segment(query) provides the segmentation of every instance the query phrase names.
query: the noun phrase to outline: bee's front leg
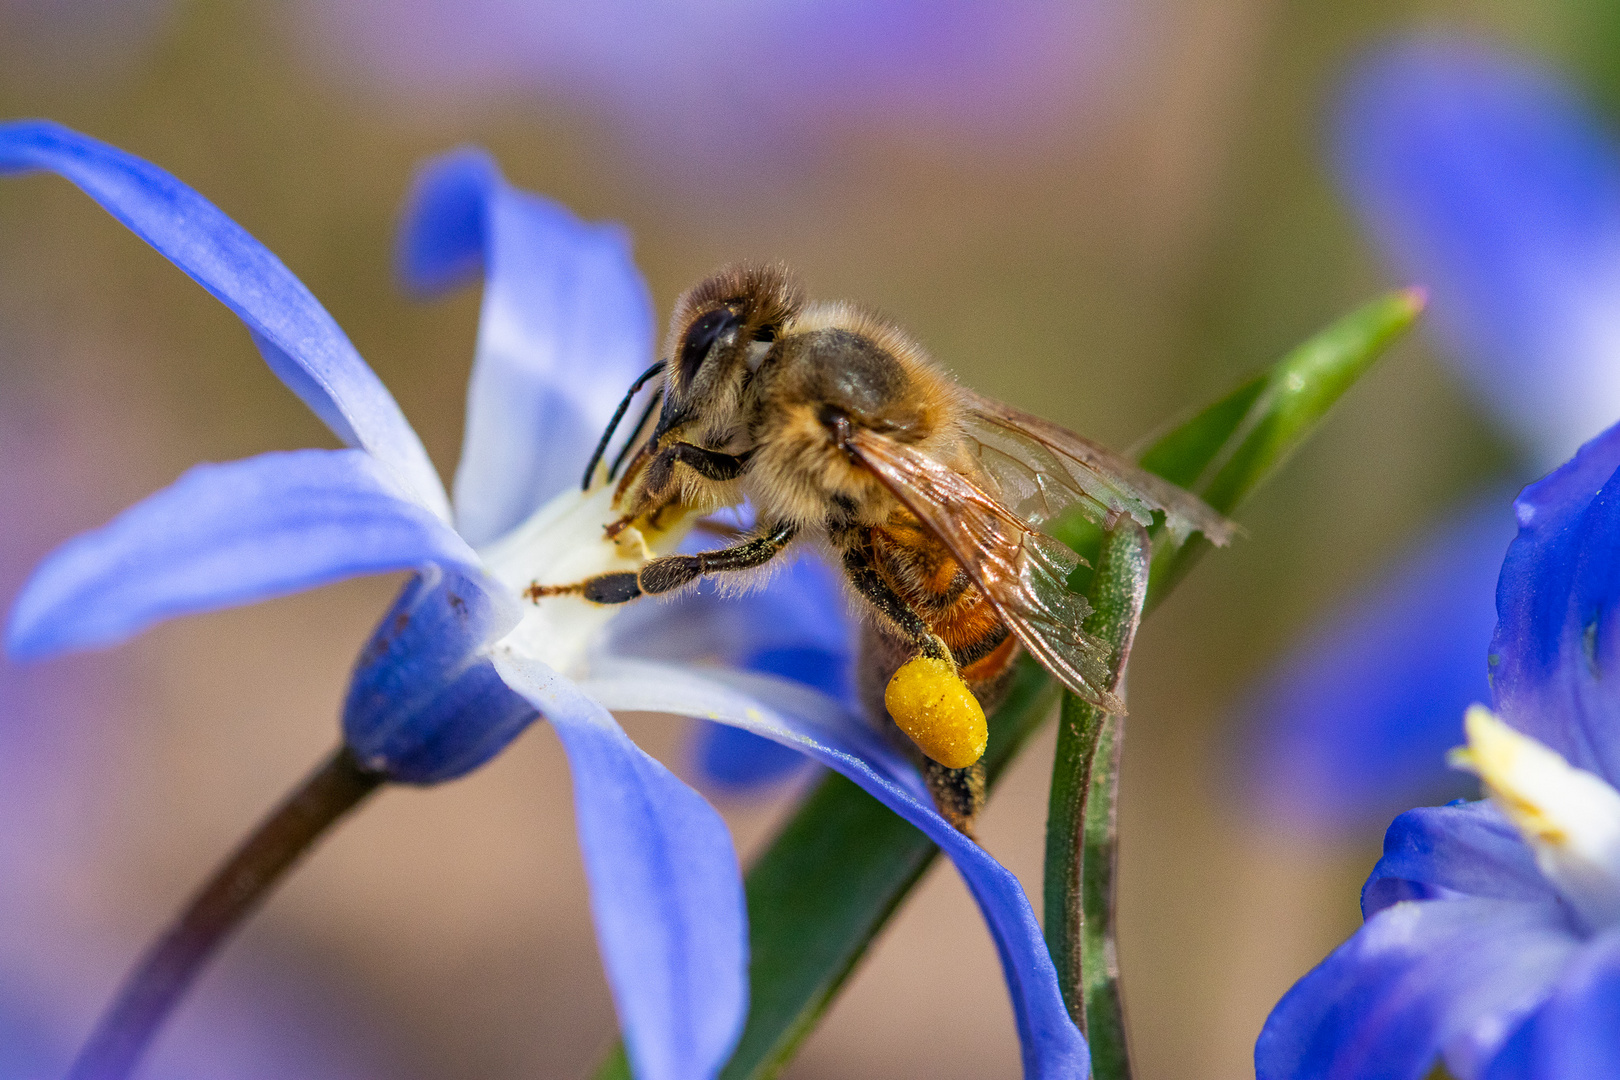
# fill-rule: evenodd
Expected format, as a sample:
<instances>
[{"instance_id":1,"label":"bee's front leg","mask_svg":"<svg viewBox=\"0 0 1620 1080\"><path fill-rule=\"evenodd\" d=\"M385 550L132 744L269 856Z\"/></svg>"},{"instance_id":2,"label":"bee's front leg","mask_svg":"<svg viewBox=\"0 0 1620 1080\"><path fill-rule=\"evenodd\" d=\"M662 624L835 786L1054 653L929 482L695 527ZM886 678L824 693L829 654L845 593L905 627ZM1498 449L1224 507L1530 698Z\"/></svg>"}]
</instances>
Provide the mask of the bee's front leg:
<instances>
[{"instance_id":1,"label":"bee's front leg","mask_svg":"<svg viewBox=\"0 0 1620 1080\"><path fill-rule=\"evenodd\" d=\"M676 465L686 465L704 479L720 482L738 479L747 466L748 454L734 455L708 449L691 443L675 442L653 451L641 472L637 502L633 514L639 514L653 501L667 494L674 486ZM620 494L627 490L637 469L634 460L620 483Z\"/></svg>"},{"instance_id":2,"label":"bee's front leg","mask_svg":"<svg viewBox=\"0 0 1620 1080\"><path fill-rule=\"evenodd\" d=\"M636 572L622 571L599 575L573 586L552 587L539 595L558 592L575 593L594 603L605 604L624 603L644 595L655 595L679 589L706 574L747 569L762 565L779 554L796 535L797 527L790 524L779 524L766 533L729 548L692 555L673 555L652 559Z\"/></svg>"}]
</instances>

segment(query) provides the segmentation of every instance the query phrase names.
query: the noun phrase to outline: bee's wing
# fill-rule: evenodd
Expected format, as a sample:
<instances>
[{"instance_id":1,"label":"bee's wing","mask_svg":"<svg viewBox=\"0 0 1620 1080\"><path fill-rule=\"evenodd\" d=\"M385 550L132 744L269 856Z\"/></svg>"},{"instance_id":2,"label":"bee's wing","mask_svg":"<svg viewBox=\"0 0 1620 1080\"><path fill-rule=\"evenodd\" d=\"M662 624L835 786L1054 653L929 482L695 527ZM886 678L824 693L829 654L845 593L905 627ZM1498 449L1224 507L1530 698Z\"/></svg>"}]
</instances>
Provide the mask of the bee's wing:
<instances>
[{"instance_id":1,"label":"bee's wing","mask_svg":"<svg viewBox=\"0 0 1620 1080\"><path fill-rule=\"evenodd\" d=\"M941 540L1024 646L1072 692L1108 711L1123 713L1123 703L1110 691L1112 658L1107 645L1080 627L1090 608L1084 598L1068 590L1065 580L1080 560L1069 548L1026 523L964 473L938 461L919 450L865 429L857 429L848 443L851 450L922 523Z\"/></svg>"},{"instance_id":2,"label":"bee's wing","mask_svg":"<svg viewBox=\"0 0 1620 1080\"><path fill-rule=\"evenodd\" d=\"M1054 424L963 388L968 407L965 427L969 445L985 475L999 486L1002 499L1021 520L1038 527L1072 505L1085 504L1099 519L1110 513L1128 513L1144 526L1151 525L1153 511L1164 512L1170 534L1178 543L1195 530L1220 547L1229 542L1238 528L1192 494L1148 472L1107 449Z\"/></svg>"}]
</instances>

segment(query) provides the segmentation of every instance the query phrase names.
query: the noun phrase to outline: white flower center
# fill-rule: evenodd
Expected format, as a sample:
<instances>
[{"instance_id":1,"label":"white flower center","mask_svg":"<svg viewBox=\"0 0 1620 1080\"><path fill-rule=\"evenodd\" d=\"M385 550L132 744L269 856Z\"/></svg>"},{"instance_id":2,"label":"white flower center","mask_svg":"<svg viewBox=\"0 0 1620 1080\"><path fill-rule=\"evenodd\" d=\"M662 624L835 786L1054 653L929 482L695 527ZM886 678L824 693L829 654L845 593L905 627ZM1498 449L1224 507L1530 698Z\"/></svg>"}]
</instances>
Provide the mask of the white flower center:
<instances>
[{"instance_id":1,"label":"white flower center","mask_svg":"<svg viewBox=\"0 0 1620 1080\"><path fill-rule=\"evenodd\" d=\"M624 605L596 605L577 595L532 596L532 587L570 585L604 573L637 570L651 558L672 552L695 522L698 514L666 512L667 526L651 536L633 527L608 540L604 528L620 516L613 504L613 484L599 483L587 492L571 487L544 504L524 523L480 551L488 572L517 595L525 613L520 623L493 647L542 661L568 677L582 677L590 643Z\"/></svg>"},{"instance_id":2,"label":"white flower center","mask_svg":"<svg viewBox=\"0 0 1620 1080\"><path fill-rule=\"evenodd\" d=\"M1464 722L1469 745L1451 751L1450 764L1479 775L1490 797L1519 830L1534 853L1538 867L1593 932L1620 924L1620 792L1598 775L1572 766L1554 750L1508 726L1482 705L1470 707Z\"/></svg>"}]
</instances>

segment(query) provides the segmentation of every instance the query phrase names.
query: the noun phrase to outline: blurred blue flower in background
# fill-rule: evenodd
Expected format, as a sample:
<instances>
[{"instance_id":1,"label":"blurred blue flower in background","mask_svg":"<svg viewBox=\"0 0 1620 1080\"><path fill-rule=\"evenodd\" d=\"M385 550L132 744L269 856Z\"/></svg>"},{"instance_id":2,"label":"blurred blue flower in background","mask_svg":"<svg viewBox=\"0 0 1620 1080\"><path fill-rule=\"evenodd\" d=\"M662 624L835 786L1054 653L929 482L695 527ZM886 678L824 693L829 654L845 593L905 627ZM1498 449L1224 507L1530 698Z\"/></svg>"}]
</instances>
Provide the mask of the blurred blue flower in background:
<instances>
[{"instance_id":1,"label":"blurred blue flower in background","mask_svg":"<svg viewBox=\"0 0 1620 1080\"><path fill-rule=\"evenodd\" d=\"M578 827L602 956L636 1075L652 1080L714 1076L734 1046L748 1007L745 910L736 858L725 824L702 798L628 740L609 708L705 717L761 735L844 773L929 835L954 860L979 904L1003 960L1029 1077L1084 1077L1086 1044L1066 1013L1038 923L1016 878L937 814L913 765L845 701L826 693L828 660L843 655L828 624L830 581L809 563L778 581L776 598L727 612L706 594L652 606L633 636L601 633L620 612L565 595L526 603L525 589L638 565L601 527L613 517L610 484L578 485L585 458L619 395L653 355L651 306L620 229L584 224L556 204L509 187L486 155L466 150L445 156L424 169L408 204L399 253L405 280L422 292L439 292L483 273L486 287L453 509L420 442L391 397L324 309L275 257L201 196L154 166L52 123L0 124L0 173L48 170L64 175L228 306L245 323L269 366L351 449L280 452L197 468L101 528L71 540L43 563L16 602L8 640L14 655L39 656L118 642L167 617L256 601L370 572L416 571L359 659L344 711L344 740L364 764L399 781L434 784L478 767L542 714L556 729L573 768ZM657 551L679 542L679 530L646 538ZM693 666L698 659L745 666Z\"/></svg>"},{"instance_id":2,"label":"blurred blue flower in background","mask_svg":"<svg viewBox=\"0 0 1620 1080\"><path fill-rule=\"evenodd\" d=\"M548 0L345 0L298 5L295 26L334 72L411 96L447 98L533 93L607 110L660 152L684 159L709 158L718 172L743 167L761 150L801 152L828 126L886 128L909 135L955 133L1006 144L1080 105L1097 102L1120 59L1130 29L1131 7L1113 0L764 0L683 0L654 4L615 2L584 5Z\"/></svg>"},{"instance_id":3,"label":"blurred blue flower in background","mask_svg":"<svg viewBox=\"0 0 1620 1080\"><path fill-rule=\"evenodd\" d=\"M1571 461L1526 490L1514 504L1520 527L1501 568L1498 626L1490 649L1497 720L1482 706L1468 712L1468 749L1453 759L1481 776L1491 800L1412 810L1396 819L1361 896L1366 925L1290 990L1269 1018L1255 1049L1259 1080L1349 1080L1368 1077L1422 1080L1439 1056L1457 1080L1579 1080L1620 1075L1620 703L1615 676L1620 660L1620 425L1586 445Z\"/></svg>"},{"instance_id":4,"label":"blurred blue flower in background","mask_svg":"<svg viewBox=\"0 0 1620 1080\"><path fill-rule=\"evenodd\" d=\"M1390 46L1358 67L1340 103L1335 129L1337 173L1367 225L1402 277L1429 288L1432 324L1459 376L1523 451L1519 484L1536 477L1620 416L1620 154L1598 120L1560 77L1488 44L1426 37ZM1463 709L1488 694L1484 657L1495 615L1490 602L1500 560L1513 534L1506 484L1457 510L1377 585L1311 636L1258 691L1244 711L1257 723L1250 750L1260 774L1259 797L1281 822L1327 828L1370 823L1407 806L1458 793L1441 765L1443 750L1461 740Z\"/></svg>"}]
</instances>

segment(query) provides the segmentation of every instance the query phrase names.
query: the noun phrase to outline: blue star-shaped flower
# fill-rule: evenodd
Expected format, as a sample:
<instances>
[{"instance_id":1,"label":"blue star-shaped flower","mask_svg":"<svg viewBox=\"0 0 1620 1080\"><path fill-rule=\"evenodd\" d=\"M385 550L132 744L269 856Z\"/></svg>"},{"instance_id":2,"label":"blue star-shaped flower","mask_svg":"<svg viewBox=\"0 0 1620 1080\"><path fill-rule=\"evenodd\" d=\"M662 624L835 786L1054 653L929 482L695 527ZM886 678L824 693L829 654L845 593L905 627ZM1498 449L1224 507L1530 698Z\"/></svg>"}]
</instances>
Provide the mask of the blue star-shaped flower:
<instances>
[{"instance_id":1,"label":"blue star-shaped flower","mask_svg":"<svg viewBox=\"0 0 1620 1080\"><path fill-rule=\"evenodd\" d=\"M1570 462L1526 489L1514 505L1520 528L1503 561L1497 595L1499 618L1490 652L1495 707L1510 728L1479 707L1468 716L1469 751L1457 756L1484 780L1492 800L1412 810L1396 819L1361 897L1366 925L1286 994L1265 1025L1255 1050L1259 1080L1422 1080L1439 1056L1457 1080L1582 1080L1620 1075L1620 680L1620 432L1618 425L1588 444Z\"/></svg>"},{"instance_id":2,"label":"blue star-shaped flower","mask_svg":"<svg viewBox=\"0 0 1620 1080\"><path fill-rule=\"evenodd\" d=\"M194 468L174 484L52 554L16 601L8 643L16 656L38 656L117 642L164 618L255 601L361 574L406 569L416 572L361 653L344 709L344 739L365 764L402 782L435 783L477 768L541 715L556 729L573 769L578 827L601 950L635 1074L648 1080L714 1076L739 1035L748 1003L745 912L737 862L726 827L707 802L627 739L608 709L632 709L704 717L760 735L840 771L925 832L951 856L979 903L1003 960L1029 1078L1084 1077L1086 1045L1066 1013L1038 925L1017 879L938 815L910 762L843 701L781 674L829 652L827 575L812 563L734 611L720 614L711 595L633 609L635 633L606 633L618 613L569 596L526 602L526 588L638 565L647 549L602 539L612 491L599 482L579 491L578 474L616 399L653 356L651 306L619 229L583 224L558 205L508 186L485 155L460 151L428 165L411 197L400 247L405 278L426 292L450 287L484 271L485 291L454 510L413 429L329 315L277 259L204 198L154 166L52 123L0 124L0 172L53 171L69 179L238 314L273 370L349 448L285 452ZM680 541L677 530L643 539L657 552Z\"/></svg>"}]
</instances>

